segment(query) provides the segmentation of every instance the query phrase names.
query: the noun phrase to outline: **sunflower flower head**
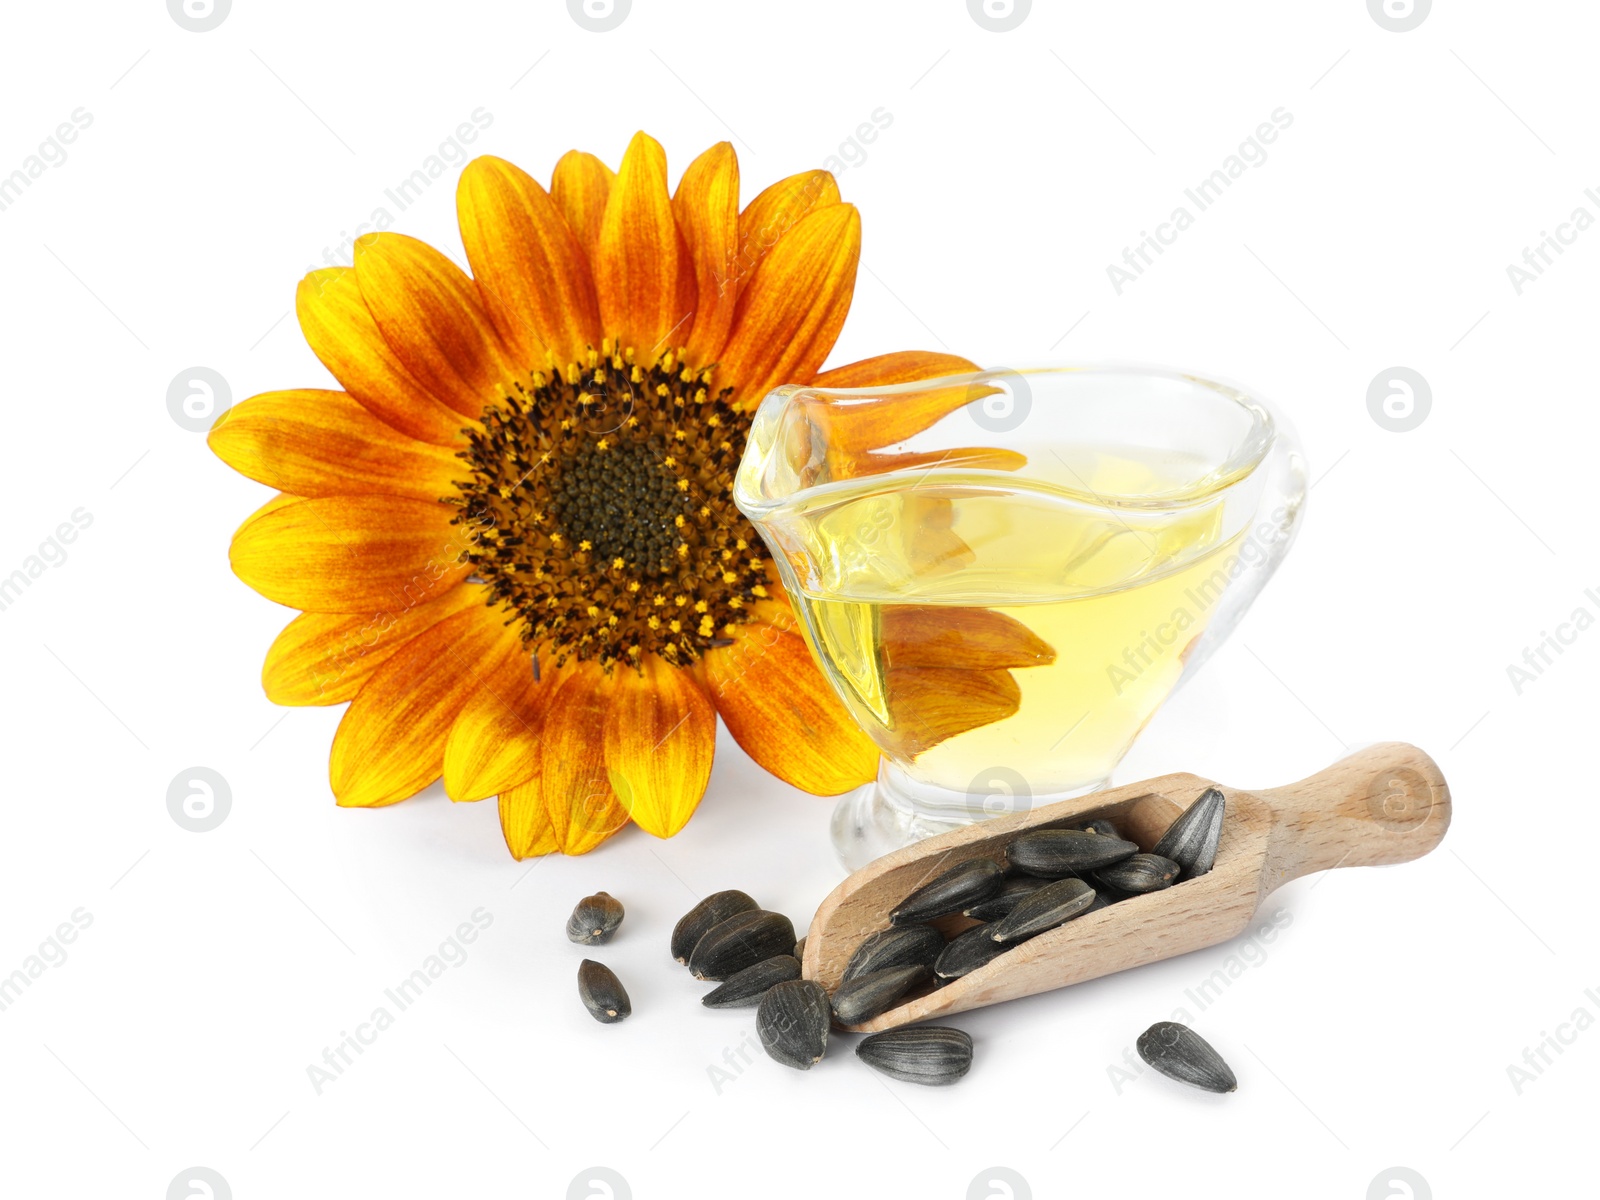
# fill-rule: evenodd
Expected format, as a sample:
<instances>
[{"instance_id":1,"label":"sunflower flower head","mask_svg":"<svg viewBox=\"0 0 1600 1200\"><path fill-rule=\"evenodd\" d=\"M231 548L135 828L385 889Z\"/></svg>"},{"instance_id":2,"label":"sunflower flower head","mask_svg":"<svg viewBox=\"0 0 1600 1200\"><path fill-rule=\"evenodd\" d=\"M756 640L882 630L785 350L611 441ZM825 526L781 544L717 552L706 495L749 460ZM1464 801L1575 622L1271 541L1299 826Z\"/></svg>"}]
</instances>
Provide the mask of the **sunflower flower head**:
<instances>
[{"instance_id":1,"label":"sunflower flower head","mask_svg":"<svg viewBox=\"0 0 1600 1200\"><path fill-rule=\"evenodd\" d=\"M860 218L825 171L804 172L773 184L740 207L738 159L725 142L698 156L669 191L665 152L641 132L616 170L577 150L558 161L549 189L507 161L485 156L466 165L457 190L458 216L471 275L429 245L390 231L361 238L351 267L314 271L301 282L295 307L306 341L340 386L263 393L235 407L208 438L223 461L278 492L237 530L229 555L236 574L268 599L301 610L269 649L262 680L270 700L295 706L349 702L332 744L329 781L340 806L377 807L407 799L440 778L453 800L498 799L502 831L513 856L587 852L631 821L662 838L678 832L697 806L709 779L719 717L742 748L771 773L811 793L836 794L871 778L877 754L818 672L759 540L730 498L753 409L779 383L859 388L973 370L951 354L891 353L818 374L849 309L860 248Z\"/></svg>"}]
</instances>

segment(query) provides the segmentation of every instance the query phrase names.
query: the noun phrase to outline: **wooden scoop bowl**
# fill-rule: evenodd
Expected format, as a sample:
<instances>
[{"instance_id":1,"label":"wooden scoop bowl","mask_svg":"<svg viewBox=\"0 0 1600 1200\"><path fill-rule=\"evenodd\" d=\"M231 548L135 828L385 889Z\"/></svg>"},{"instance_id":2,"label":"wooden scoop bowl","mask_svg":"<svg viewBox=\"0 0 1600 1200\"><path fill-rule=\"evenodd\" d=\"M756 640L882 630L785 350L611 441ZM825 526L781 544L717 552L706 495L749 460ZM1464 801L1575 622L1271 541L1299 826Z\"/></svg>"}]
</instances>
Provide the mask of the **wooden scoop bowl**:
<instances>
[{"instance_id":1,"label":"wooden scoop bowl","mask_svg":"<svg viewBox=\"0 0 1600 1200\"><path fill-rule=\"evenodd\" d=\"M849 876L821 904L808 931L802 974L833 991L857 945L868 935L889 926L888 912L916 888L967 859L984 856L1003 863L1006 844L1021 832L1108 817L1125 837L1148 851L1176 817L1208 787L1220 787L1227 800L1219 849L1211 872L1165 889L1118 902L1028 940L978 969L850 1029L862 1032L878 1031L1050 990L1221 943L1243 933L1266 896L1289 880L1334 867L1396 864L1419 858L1439 845L1450 823L1451 801L1448 786L1432 758L1406 743L1380 743L1363 749L1298 783L1252 793L1182 772L1110 789L1023 813L987 820L892 852ZM936 922L949 936L977 923L959 915Z\"/></svg>"}]
</instances>

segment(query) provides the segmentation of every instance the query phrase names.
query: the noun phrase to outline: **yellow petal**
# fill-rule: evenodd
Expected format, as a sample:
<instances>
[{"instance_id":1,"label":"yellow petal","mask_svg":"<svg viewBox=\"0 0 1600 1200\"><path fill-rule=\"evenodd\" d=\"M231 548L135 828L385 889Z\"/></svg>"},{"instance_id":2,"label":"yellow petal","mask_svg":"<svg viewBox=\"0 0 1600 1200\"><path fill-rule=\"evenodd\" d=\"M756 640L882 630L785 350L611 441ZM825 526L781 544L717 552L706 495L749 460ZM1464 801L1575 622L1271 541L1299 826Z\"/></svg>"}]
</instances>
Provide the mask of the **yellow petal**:
<instances>
[{"instance_id":1,"label":"yellow petal","mask_svg":"<svg viewBox=\"0 0 1600 1200\"><path fill-rule=\"evenodd\" d=\"M694 272L674 217L666 183L666 157L660 145L642 132L633 137L609 196L602 221L595 272L602 323L608 335L617 334L625 347L634 347L641 361L649 361L666 349L684 343L695 306Z\"/></svg>"},{"instance_id":2,"label":"yellow petal","mask_svg":"<svg viewBox=\"0 0 1600 1200\"><path fill-rule=\"evenodd\" d=\"M247 516L241 524L241 528L270 513L275 512L288 506L300 502L305 498L286 493L280 492Z\"/></svg>"},{"instance_id":3,"label":"yellow petal","mask_svg":"<svg viewBox=\"0 0 1600 1200\"><path fill-rule=\"evenodd\" d=\"M721 358L727 381L737 388L741 405L753 409L769 390L784 383L809 382L832 349L851 303L860 248L860 220L853 205L835 204L808 214L767 253L740 296L734 326Z\"/></svg>"},{"instance_id":4,"label":"yellow petal","mask_svg":"<svg viewBox=\"0 0 1600 1200\"><path fill-rule=\"evenodd\" d=\"M449 523L453 509L439 503L372 494L299 500L252 518L238 530L229 549L232 568L243 581L270 600L308 611L365 614L402 610L440 596L469 572L470 564L460 559L466 543Z\"/></svg>"},{"instance_id":5,"label":"yellow petal","mask_svg":"<svg viewBox=\"0 0 1600 1200\"><path fill-rule=\"evenodd\" d=\"M457 193L458 218L463 242L484 306L505 344L528 366L544 366L547 352L561 365L578 359L589 345L600 346L601 336L598 304L588 262L580 243L541 184L507 161L485 155L470 162L461 175Z\"/></svg>"},{"instance_id":6,"label":"yellow petal","mask_svg":"<svg viewBox=\"0 0 1600 1200\"><path fill-rule=\"evenodd\" d=\"M452 724L483 678L483 663L509 635L495 611L476 607L442 620L415 637L373 673L347 709L335 735L330 758L330 783L340 806L371 807L396 803L421 790L440 777L445 744Z\"/></svg>"},{"instance_id":7,"label":"yellow petal","mask_svg":"<svg viewBox=\"0 0 1600 1200\"><path fill-rule=\"evenodd\" d=\"M575 666L550 699L541 739L539 785L558 849L567 855L585 854L625 825L630 818L608 780L602 735L612 685L597 665L586 663Z\"/></svg>"},{"instance_id":8,"label":"yellow petal","mask_svg":"<svg viewBox=\"0 0 1600 1200\"><path fill-rule=\"evenodd\" d=\"M432 394L457 412L476 419L487 405L498 402L525 372L509 355L482 308L475 285L453 262L427 244L406 236L387 232L359 238L355 248L355 273L364 299L387 343L408 372Z\"/></svg>"},{"instance_id":9,"label":"yellow petal","mask_svg":"<svg viewBox=\"0 0 1600 1200\"><path fill-rule=\"evenodd\" d=\"M353 269L335 268L311 272L299 283L295 311L308 345L340 383L367 410L393 428L413 438L439 445L454 445L461 440L463 426L476 426L430 393L404 367L382 335L363 299Z\"/></svg>"},{"instance_id":10,"label":"yellow petal","mask_svg":"<svg viewBox=\"0 0 1600 1200\"><path fill-rule=\"evenodd\" d=\"M483 588L459 584L433 600L397 610L352 614L303 613L288 624L268 650L262 676L263 688L271 702L287 706L328 705L352 699L373 672L412 638L445 617L484 603Z\"/></svg>"},{"instance_id":11,"label":"yellow petal","mask_svg":"<svg viewBox=\"0 0 1600 1200\"><path fill-rule=\"evenodd\" d=\"M716 712L692 671L672 666L649 654L639 670L620 666L615 669L603 731L604 759L611 787L636 824L658 838L671 837L683 827L698 806L709 780L715 744Z\"/></svg>"},{"instance_id":12,"label":"yellow petal","mask_svg":"<svg viewBox=\"0 0 1600 1200\"><path fill-rule=\"evenodd\" d=\"M487 664L483 680L451 728L444 754L443 774L446 793L455 801L477 801L534 778L539 769L539 733L547 704L561 676L547 666L540 679L535 680L530 652L515 643L493 663Z\"/></svg>"},{"instance_id":13,"label":"yellow petal","mask_svg":"<svg viewBox=\"0 0 1600 1200\"><path fill-rule=\"evenodd\" d=\"M878 751L871 741L861 733L819 670L800 635L755 622L735 627L731 645L711 651L702 659L706 681L719 714L739 745L763 768L800 789L820 795L834 795L871 780L877 771Z\"/></svg>"},{"instance_id":14,"label":"yellow petal","mask_svg":"<svg viewBox=\"0 0 1600 1200\"><path fill-rule=\"evenodd\" d=\"M704 152L685 170L673 198L673 210L690 255L697 286L697 308L686 344L691 362L704 364L717 361L732 324L738 292L735 264L739 246L739 167L732 144L723 141Z\"/></svg>"},{"instance_id":15,"label":"yellow petal","mask_svg":"<svg viewBox=\"0 0 1600 1200\"><path fill-rule=\"evenodd\" d=\"M551 196L580 244L591 267L597 262L602 218L616 176L614 172L594 155L572 149L557 162L552 179Z\"/></svg>"},{"instance_id":16,"label":"yellow petal","mask_svg":"<svg viewBox=\"0 0 1600 1200\"><path fill-rule=\"evenodd\" d=\"M450 481L465 474L452 449L419 441L394 430L345 393L311 389L263 393L233 407L208 435L207 444L222 460L247 477L305 498L368 491L432 501L455 492Z\"/></svg>"},{"instance_id":17,"label":"yellow petal","mask_svg":"<svg viewBox=\"0 0 1600 1200\"><path fill-rule=\"evenodd\" d=\"M545 807L539 777L535 775L528 780L500 793L498 806L503 835L510 853L518 860L549 854L560 849L555 831Z\"/></svg>"}]
</instances>

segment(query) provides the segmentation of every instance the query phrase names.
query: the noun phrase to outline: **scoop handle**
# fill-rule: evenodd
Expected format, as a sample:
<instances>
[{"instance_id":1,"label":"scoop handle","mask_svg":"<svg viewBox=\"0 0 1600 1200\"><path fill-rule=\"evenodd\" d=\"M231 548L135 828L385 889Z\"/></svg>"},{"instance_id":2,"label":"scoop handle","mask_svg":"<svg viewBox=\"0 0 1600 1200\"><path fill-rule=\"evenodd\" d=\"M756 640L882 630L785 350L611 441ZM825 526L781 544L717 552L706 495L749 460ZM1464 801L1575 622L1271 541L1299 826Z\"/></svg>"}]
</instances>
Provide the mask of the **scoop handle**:
<instances>
[{"instance_id":1,"label":"scoop handle","mask_svg":"<svg viewBox=\"0 0 1600 1200\"><path fill-rule=\"evenodd\" d=\"M1401 741L1368 745L1300 782L1255 793L1276 811L1266 865L1268 889L1313 872L1343 866L1389 865L1414 860L1435 848L1443 838L1452 817L1449 785L1434 760L1419 748Z\"/></svg>"}]
</instances>

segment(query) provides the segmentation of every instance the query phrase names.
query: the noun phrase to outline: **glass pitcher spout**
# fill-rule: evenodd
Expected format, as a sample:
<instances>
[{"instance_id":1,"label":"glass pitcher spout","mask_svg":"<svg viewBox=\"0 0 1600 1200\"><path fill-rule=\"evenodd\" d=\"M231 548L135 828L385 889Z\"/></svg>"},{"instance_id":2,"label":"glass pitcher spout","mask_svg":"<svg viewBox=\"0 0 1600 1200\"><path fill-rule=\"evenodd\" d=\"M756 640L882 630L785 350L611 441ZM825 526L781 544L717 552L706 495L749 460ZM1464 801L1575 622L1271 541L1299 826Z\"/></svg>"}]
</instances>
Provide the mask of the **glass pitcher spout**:
<instances>
[{"instance_id":1,"label":"glass pitcher spout","mask_svg":"<svg viewBox=\"0 0 1600 1200\"><path fill-rule=\"evenodd\" d=\"M1052 367L995 370L874 389L780 388L768 395L755 416L733 498L765 539L821 669L885 760L879 783L847 803L893 829L834 832L849 866L956 822L1004 812L1101 785L1162 702L1229 634L1289 550L1303 515L1307 471L1290 428L1269 404L1236 385L1160 367Z\"/></svg>"}]
</instances>

